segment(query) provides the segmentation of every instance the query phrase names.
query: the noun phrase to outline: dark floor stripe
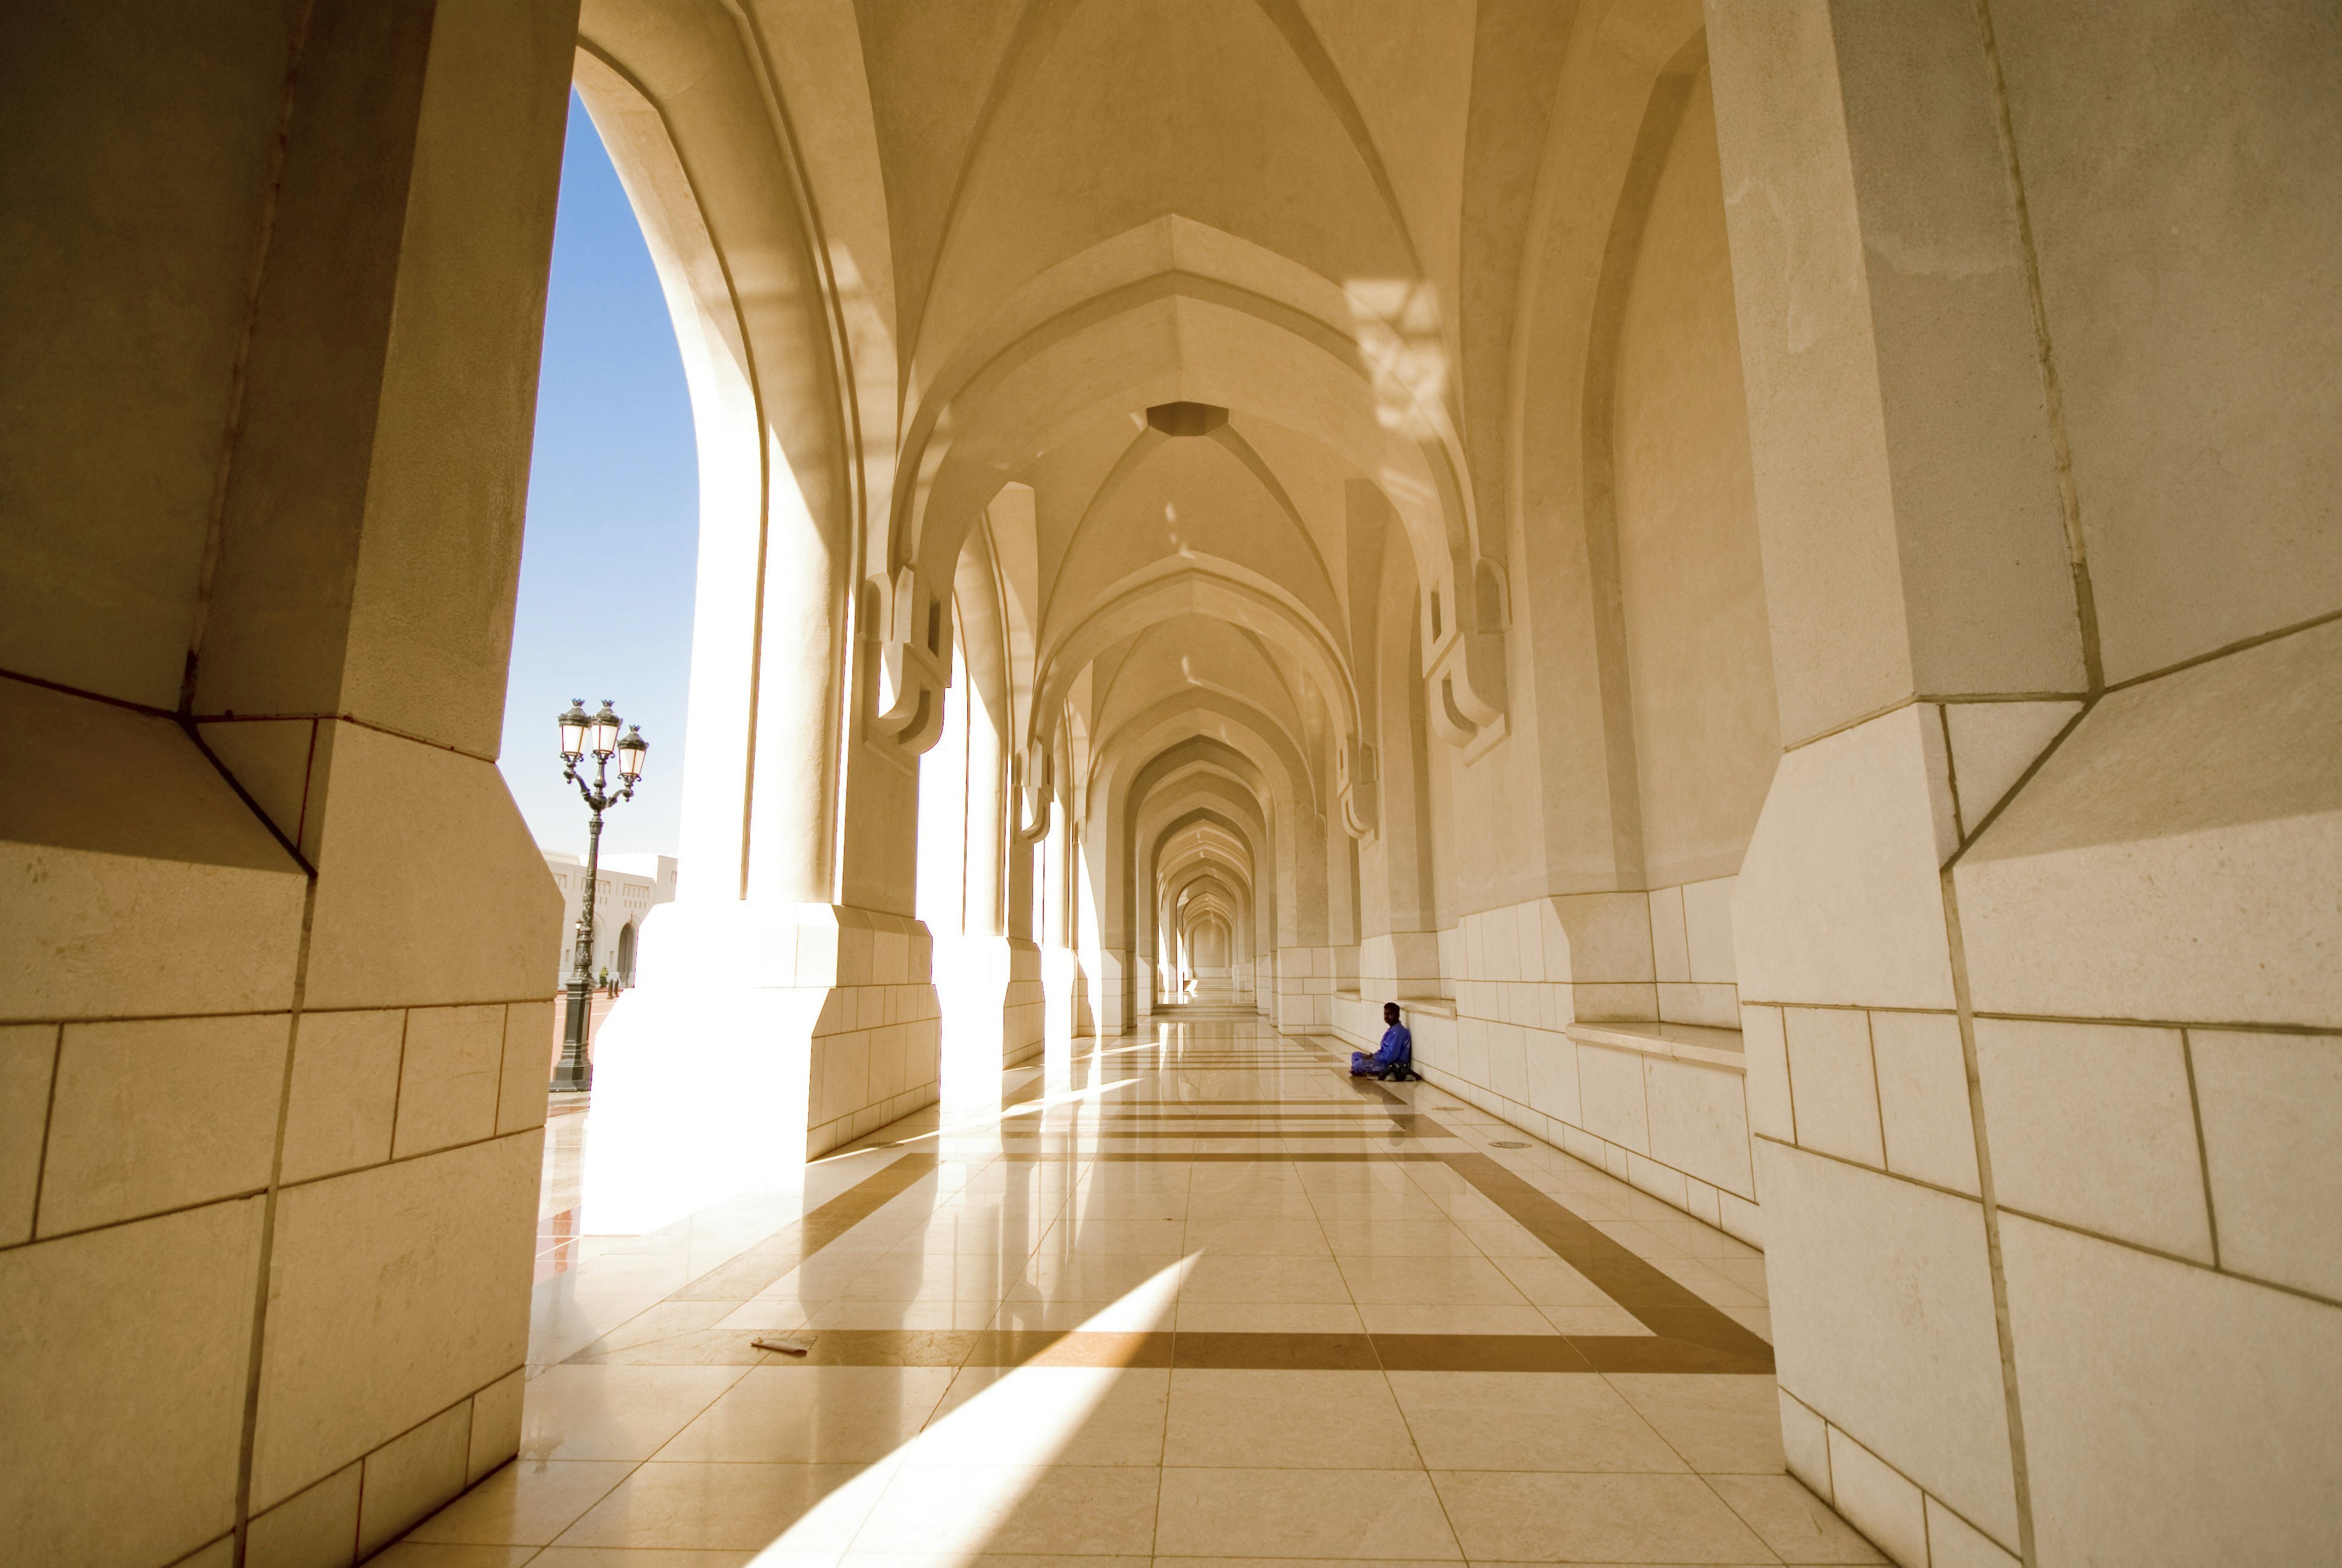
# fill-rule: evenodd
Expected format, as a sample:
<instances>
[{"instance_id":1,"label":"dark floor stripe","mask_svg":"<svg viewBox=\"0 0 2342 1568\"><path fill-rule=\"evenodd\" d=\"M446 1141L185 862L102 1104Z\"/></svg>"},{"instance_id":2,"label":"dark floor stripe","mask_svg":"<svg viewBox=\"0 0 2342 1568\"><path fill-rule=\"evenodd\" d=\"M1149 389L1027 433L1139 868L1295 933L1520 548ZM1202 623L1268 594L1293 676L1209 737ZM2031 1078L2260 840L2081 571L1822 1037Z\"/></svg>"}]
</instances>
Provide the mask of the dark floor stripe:
<instances>
[{"instance_id":1,"label":"dark floor stripe","mask_svg":"<svg viewBox=\"0 0 2342 1568\"><path fill-rule=\"evenodd\" d=\"M1255 1134L1240 1128L1217 1134L1174 1128L1005 1128L999 1133L974 1133L968 1136L1005 1142L1035 1142L1048 1137L1186 1137L1189 1140L1204 1140L1205 1136L1222 1143L1246 1136L1261 1143L1284 1137L1444 1137L1451 1142L1465 1142L1452 1133L1417 1133L1410 1128L1387 1128L1378 1124L1361 1124L1356 1131L1336 1131L1333 1128L1262 1128Z\"/></svg>"},{"instance_id":2,"label":"dark floor stripe","mask_svg":"<svg viewBox=\"0 0 2342 1568\"><path fill-rule=\"evenodd\" d=\"M1399 1150L1312 1151L1264 1150L1254 1152L1200 1151L1169 1152L1103 1150L1060 1152L1009 1150L998 1154L998 1163L1008 1164L1101 1162L1106 1163L1210 1164L1247 1163L1255 1164L1394 1163L1436 1162L1451 1157L1446 1154L1432 1151Z\"/></svg>"},{"instance_id":3,"label":"dark floor stripe","mask_svg":"<svg viewBox=\"0 0 2342 1568\"><path fill-rule=\"evenodd\" d=\"M1622 1336L1059 1331L1031 1329L938 1330L841 1329L800 1332L791 1336L811 1344L802 1360L746 1353L743 1358L776 1365L987 1367L1059 1366L1203 1370L1547 1373L1770 1373L1771 1361L1730 1356L1708 1347L1659 1336ZM752 1334L737 1334L744 1347Z\"/></svg>"}]
</instances>

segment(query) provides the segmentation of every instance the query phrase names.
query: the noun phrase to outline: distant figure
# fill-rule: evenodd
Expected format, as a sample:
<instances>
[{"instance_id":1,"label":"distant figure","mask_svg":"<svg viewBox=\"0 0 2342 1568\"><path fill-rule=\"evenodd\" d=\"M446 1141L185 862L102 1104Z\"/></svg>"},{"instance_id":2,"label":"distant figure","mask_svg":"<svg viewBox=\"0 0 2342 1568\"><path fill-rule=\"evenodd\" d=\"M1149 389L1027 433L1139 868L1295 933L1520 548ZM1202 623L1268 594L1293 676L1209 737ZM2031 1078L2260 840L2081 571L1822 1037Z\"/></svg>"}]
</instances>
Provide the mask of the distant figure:
<instances>
[{"instance_id":1,"label":"distant figure","mask_svg":"<svg viewBox=\"0 0 2342 1568\"><path fill-rule=\"evenodd\" d=\"M1386 1003L1382 1010L1386 1027L1376 1053L1353 1052L1351 1074L1355 1076L1392 1077L1411 1077L1412 1034L1400 1022L1400 1010L1396 1003Z\"/></svg>"}]
</instances>

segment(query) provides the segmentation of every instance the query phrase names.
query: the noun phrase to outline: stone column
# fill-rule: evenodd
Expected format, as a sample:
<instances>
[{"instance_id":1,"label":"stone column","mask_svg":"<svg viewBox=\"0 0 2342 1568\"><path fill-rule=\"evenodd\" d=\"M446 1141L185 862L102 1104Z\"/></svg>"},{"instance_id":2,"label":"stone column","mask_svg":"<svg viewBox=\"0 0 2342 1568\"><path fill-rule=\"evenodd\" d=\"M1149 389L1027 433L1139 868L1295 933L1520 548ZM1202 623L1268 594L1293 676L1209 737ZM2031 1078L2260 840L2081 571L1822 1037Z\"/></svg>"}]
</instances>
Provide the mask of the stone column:
<instances>
[{"instance_id":1,"label":"stone column","mask_svg":"<svg viewBox=\"0 0 2342 1568\"><path fill-rule=\"evenodd\" d=\"M878 724L876 667L940 586L864 560L847 474L864 457L844 416L810 216L778 146L736 135L741 115L763 115L760 78L726 34L673 34L653 8L593 5L584 24L596 54L579 56L578 86L609 146L666 285L701 438L701 561L694 633L692 746L685 779L681 887L644 927L637 984L612 1013L596 1044L595 1137L584 1182L590 1224L640 1230L739 1190L794 1187L804 1160L935 1099L939 1026L928 931L915 916L916 761L936 726L901 734ZM773 1136L775 1124L804 1127L804 1141Z\"/></svg>"},{"instance_id":2,"label":"stone column","mask_svg":"<svg viewBox=\"0 0 2342 1568\"><path fill-rule=\"evenodd\" d=\"M2339 1105L2329 1066L2252 1028L2342 1025L2332 886L2342 784L2285 760L2330 751L2342 703L2342 639L2313 624L2342 594L2329 507L2282 475L2336 471L2331 311L2342 116L2329 90L2337 36L2305 6L2237 17L1936 0L1890 7L1802 0L1709 9L1710 44L1785 754L1742 872L1735 923L1789 1464L1899 1562L2291 1560L2325 1550L2337 1510L2317 1468L2342 1436L2330 1396L2284 1392L2342 1352L2330 1216L2279 1172L2335 1158L2333 1137L2276 1106Z\"/></svg>"},{"instance_id":3,"label":"stone column","mask_svg":"<svg viewBox=\"0 0 2342 1568\"><path fill-rule=\"evenodd\" d=\"M10 415L0 426L8 568L0 580L0 719L21 750L0 844L0 1144L21 1175L0 1203L1 1367L13 1414L0 1428L12 1554L28 1562L225 1563L295 1536L371 1553L516 1451L561 900L495 772L575 5L229 6L136 15L36 0L0 20L0 88L12 134L0 177Z\"/></svg>"}]
</instances>

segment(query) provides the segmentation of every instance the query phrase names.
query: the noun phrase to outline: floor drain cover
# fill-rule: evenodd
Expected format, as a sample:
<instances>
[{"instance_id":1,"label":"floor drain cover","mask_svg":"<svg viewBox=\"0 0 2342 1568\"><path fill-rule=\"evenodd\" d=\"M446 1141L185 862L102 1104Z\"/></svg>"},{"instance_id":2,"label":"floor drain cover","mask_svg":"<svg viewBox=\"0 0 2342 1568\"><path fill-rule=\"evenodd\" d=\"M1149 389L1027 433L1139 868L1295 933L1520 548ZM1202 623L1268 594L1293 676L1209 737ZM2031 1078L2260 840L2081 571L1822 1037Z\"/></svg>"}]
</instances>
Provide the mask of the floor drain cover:
<instances>
[{"instance_id":1,"label":"floor drain cover","mask_svg":"<svg viewBox=\"0 0 2342 1568\"><path fill-rule=\"evenodd\" d=\"M1511 1149L1521 1149L1530 1147L1527 1143L1516 1141L1493 1141L1491 1146L1497 1148Z\"/></svg>"}]
</instances>

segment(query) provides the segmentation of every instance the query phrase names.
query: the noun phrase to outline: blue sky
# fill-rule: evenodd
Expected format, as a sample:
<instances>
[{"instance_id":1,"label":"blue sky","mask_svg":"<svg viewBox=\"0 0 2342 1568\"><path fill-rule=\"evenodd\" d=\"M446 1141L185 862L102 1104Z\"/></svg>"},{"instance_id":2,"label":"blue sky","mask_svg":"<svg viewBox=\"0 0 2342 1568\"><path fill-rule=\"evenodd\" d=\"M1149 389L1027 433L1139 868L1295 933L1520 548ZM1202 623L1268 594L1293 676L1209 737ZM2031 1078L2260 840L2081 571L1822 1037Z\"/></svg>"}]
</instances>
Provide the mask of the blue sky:
<instances>
[{"instance_id":1,"label":"blue sky","mask_svg":"<svg viewBox=\"0 0 2342 1568\"><path fill-rule=\"evenodd\" d=\"M642 234L589 116L573 95L557 213L514 644L500 766L531 830L544 847L585 852L587 813L560 772L554 717L572 697L609 698L650 744L644 786L606 817L604 851L674 853L677 837L696 548L696 463L687 393L668 315Z\"/></svg>"}]
</instances>

